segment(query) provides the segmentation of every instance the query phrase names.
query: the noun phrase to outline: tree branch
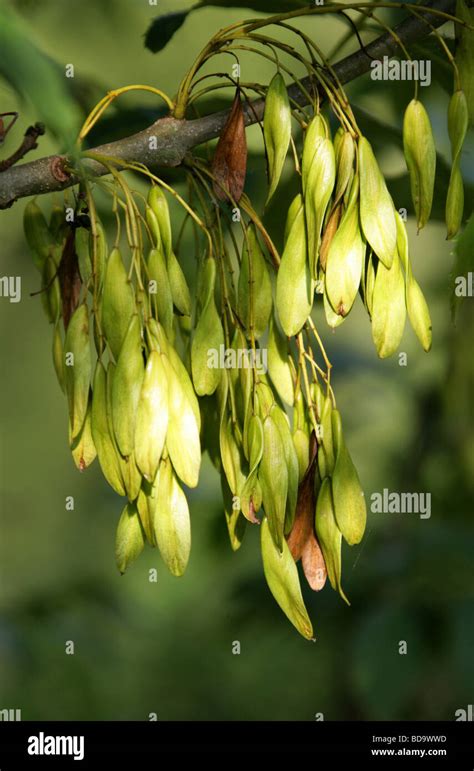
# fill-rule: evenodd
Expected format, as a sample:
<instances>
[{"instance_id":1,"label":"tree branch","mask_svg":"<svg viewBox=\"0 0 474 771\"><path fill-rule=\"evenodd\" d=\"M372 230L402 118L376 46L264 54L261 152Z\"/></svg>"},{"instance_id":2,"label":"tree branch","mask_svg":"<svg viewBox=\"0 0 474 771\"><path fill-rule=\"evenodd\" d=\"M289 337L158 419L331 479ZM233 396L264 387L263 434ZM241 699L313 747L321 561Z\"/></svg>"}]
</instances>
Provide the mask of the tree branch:
<instances>
[{"instance_id":1,"label":"tree branch","mask_svg":"<svg viewBox=\"0 0 474 771\"><path fill-rule=\"evenodd\" d=\"M228 111L223 111L194 120L177 120L171 116L158 120L145 130L123 139L99 146L93 150L102 155L132 162L140 162L150 167L161 166L177 166L192 148L218 136L226 122ZM0 209L10 207L18 198L59 191L78 183L78 178L65 172L67 157L55 155L10 168L0 174ZM345 84L369 71L372 60L394 55L399 47L394 37L386 33L359 50L336 63L334 69L341 83ZM410 15L394 29L404 45L419 41L431 33L433 27L440 27L445 21L440 15L425 13L425 20ZM250 125L263 118L264 99L259 99L244 107L246 125ZM83 163L89 173L98 177L107 173L106 168L96 161L84 158ZM448 13L453 13L456 0L434 0L430 4L434 9ZM289 87L290 97L303 106L307 99L298 85L294 84ZM309 77L301 81L307 90L315 88Z\"/></svg>"}]
</instances>

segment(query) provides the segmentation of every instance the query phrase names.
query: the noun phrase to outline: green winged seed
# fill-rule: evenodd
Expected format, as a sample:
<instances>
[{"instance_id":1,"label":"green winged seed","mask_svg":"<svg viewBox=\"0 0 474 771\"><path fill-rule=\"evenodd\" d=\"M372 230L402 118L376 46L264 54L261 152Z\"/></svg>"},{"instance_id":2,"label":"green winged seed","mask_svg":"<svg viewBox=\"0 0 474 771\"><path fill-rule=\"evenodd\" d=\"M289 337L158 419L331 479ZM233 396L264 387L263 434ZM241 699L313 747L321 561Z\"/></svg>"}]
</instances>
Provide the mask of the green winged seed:
<instances>
[{"instance_id":1,"label":"green winged seed","mask_svg":"<svg viewBox=\"0 0 474 771\"><path fill-rule=\"evenodd\" d=\"M55 323L59 317L61 309L61 301L59 280L57 276L58 271L56 263L52 257L48 257L43 265L42 274L42 290L41 297L43 306L47 317L50 323Z\"/></svg>"},{"instance_id":2,"label":"green winged seed","mask_svg":"<svg viewBox=\"0 0 474 771\"><path fill-rule=\"evenodd\" d=\"M55 326L53 336L53 343L52 348L54 369L60 386L62 391L65 392L66 388L65 384L64 361L64 356L63 345L60 328L60 322L58 321Z\"/></svg>"},{"instance_id":3,"label":"green winged seed","mask_svg":"<svg viewBox=\"0 0 474 771\"><path fill-rule=\"evenodd\" d=\"M153 548L156 544L152 521L150 517L150 511L149 500L153 486L144 481L135 502L143 531L147 541Z\"/></svg>"},{"instance_id":4,"label":"green winged seed","mask_svg":"<svg viewBox=\"0 0 474 771\"><path fill-rule=\"evenodd\" d=\"M322 228L328 205L334 189L336 174L335 156L333 145L330 139L322 139L317 147L307 178L304 196L306 224L308 237L308 255L312 278L317 279L317 272Z\"/></svg>"},{"instance_id":5,"label":"green winged seed","mask_svg":"<svg viewBox=\"0 0 474 771\"><path fill-rule=\"evenodd\" d=\"M356 151L354 140L350 132L346 131L341 134L340 140L336 148L336 137L334 142L337 172L336 175L336 187L334 196L333 209L344 195L350 183L353 171Z\"/></svg>"},{"instance_id":6,"label":"green winged seed","mask_svg":"<svg viewBox=\"0 0 474 771\"><path fill-rule=\"evenodd\" d=\"M89 331L89 321L88 310L86 304L81 304L73 314L69 323L64 344L64 378L68 400L72 439L77 437L82 428L87 412L92 371Z\"/></svg>"},{"instance_id":7,"label":"green winged seed","mask_svg":"<svg viewBox=\"0 0 474 771\"><path fill-rule=\"evenodd\" d=\"M118 361L120 351L132 317L135 311L135 303L133 286L129 280L119 249L113 248L107 261L102 300L102 328L115 361Z\"/></svg>"},{"instance_id":8,"label":"green winged seed","mask_svg":"<svg viewBox=\"0 0 474 771\"><path fill-rule=\"evenodd\" d=\"M162 360L162 355L153 350L149 355L139 401L137 413L135 435L135 456L138 467L145 478L151 481L155 478L165 443L168 424L168 386L166 370Z\"/></svg>"},{"instance_id":9,"label":"green winged seed","mask_svg":"<svg viewBox=\"0 0 474 771\"><path fill-rule=\"evenodd\" d=\"M87 229L78 226L75 231L75 250L78 258L79 270L83 284L87 284L92 275L92 265L90 251L90 244L89 233Z\"/></svg>"},{"instance_id":10,"label":"green winged seed","mask_svg":"<svg viewBox=\"0 0 474 771\"><path fill-rule=\"evenodd\" d=\"M107 391L107 375L103 365L99 360L96 366L93 387L91 419L92 435L97 451L98 460L106 480L117 493L122 496L126 495L124 484L121 471L120 463L110 430L108 418Z\"/></svg>"},{"instance_id":11,"label":"green winged seed","mask_svg":"<svg viewBox=\"0 0 474 771\"><path fill-rule=\"evenodd\" d=\"M445 217L446 217L447 235L448 240L454 238L457 234L461 226L464 209L464 188L461 170L457 164L452 167L448 189Z\"/></svg>"},{"instance_id":12,"label":"green winged seed","mask_svg":"<svg viewBox=\"0 0 474 771\"><path fill-rule=\"evenodd\" d=\"M302 159L302 185L303 191L305 194L309 172L313 162L315 154L319 146L321 141L329 136L329 129L326 120L320 113L314 116L305 132Z\"/></svg>"},{"instance_id":13,"label":"green winged seed","mask_svg":"<svg viewBox=\"0 0 474 771\"><path fill-rule=\"evenodd\" d=\"M246 479L243 469L245 464L243 448L233 424L232 418L224 412L221 422L219 435L220 451L222 464L228 483L233 495L239 496Z\"/></svg>"},{"instance_id":14,"label":"green winged seed","mask_svg":"<svg viewBox=\"0 0 474 771\"><path fill-rule=\"evenodd\" d=\"M190 487L197 487L201 458L199 427L194 410L193 403L189 397L189 377L184 367L177 372L171 361L164 354L163 362L167 371L169 417L166 444L174 469L183 483Z\"/></svg>"},{"instance_id":15,"label":"green winged seed","mask_svg":"<svg viewBox=\"0 0 474 771\"><path fill-rule=\"evenodd\" d=\"M170 365L175 372L179 380L187 401L193 413L198 430L200 432L201 423L200 410L198 401L190 378L187 370L181 359L173 346L167 339L161 326L152 319L150 321L150 328L158 343L159 348L161 352L166 354Z\"/></svg>"},{"instance_id":16,"label":"green winged seed","mask_svg":"<svg viewBox=\"0 0 474 771\"><path fill-rule=\"evenodd\" d=\"M416 215L418 230L422 229L428 221L431 212L433 196L436 166L436 150L429 116L420 101L412 99L405 112L403 126L403 138L404 152L410 178L411 193Z\"/></svg>"},{"instance_id":17,"label":"green winged seed","mask_svg":"<svg viewBox=\"0 0 474 771\"><path fill-rule=\"evenodd\" d=\"M87 413L82 428L78 435L71 443L71 452L76 466L81 472L90 466L97 456L97 451L94 442L91 429L91 411L89 402Z\"/></svg>"},{"instance_id":18,"label":"green winged seed","mask_svg":"<svg viewBox=\"0 0 474 771\"><path fill-rule=\"evenodd\" d=\"M360 215L362 230L366 239L383 265L387 268L391 266L396 248L396 227L393 202L389 193L370 144L364 137L360 137L358 154L359 162L360 188Z\"/></svg>"},{"instance_id":19,"label":"green winged seed","mask_svg":"<svg viewBox=\"0 0 474 771\"><path fill-rule=\"evenodd\" d=\"M264 438L264 451L260 465L259 476L262 492L264 509L274 541L279 550L283 550L284 538L285 514L287 503L289 479L284 447L280 431L273 418L269 414L263 422Z\"/></svg>"},{"instance_id":20,"label":"green winged seed","mask_svg":"<svg viewBox=\"0 0 474 771\"><path fill-rule=\"evenodd\" d=\"M268 371L272 382L281 400L290 406L294 404L294 390L292 373L289 361L288 341L279 328L276 318L272 315L270 319L269 332L267 345L268 355Z\"/></svg>"},{"instance_id":21,"label":"green winged seed","mask_svg":"<svg viewBox=\"0 0 474 771\"><path fill-rule=\"evenodd\" d=\"M147 224L150 230L154 247L163 251L162 243L159 225L157 217L153 209L147 204L145 208L145 216Z\"/></svg>"},{"instance_id":22,"label":"green winged seed","mask_svg":"<svg viewBox=\"0 0 474 771\"><path fill-rule=\"evenodd\" d=\"M331 397L326 395L322 407L318 440L319 447L318 454L318 463L321 479L332 475L335 463L335 457L331 415L333 411Z\"/></svg>"},{"instance_id":23,"label":"green winged seed","mask_svg":"<svg viewBox=\"0 0 474 771\"><path fill-rule=\"evenodd\" d=\"M245 533L247 521L245 517L239 509L234 503L234 497L231 492L224 473L221 473L221 487L224 509L231 547L233 551L237 551L240 547Z\"/></svg>"},{"instance_id":24,"label":"green winged seed","mask_svg":"<svg viewBox=\"0 0 474 771\"><path fill-rule=\"evenodd\" d=\"M244 241L238 287L238 314L247 331L247 337L251 338L252 326L255 339L260 339L267 327L272 308L272 291L271 280L264 255L255 232L255 228L252 224L248 229Z\"/></svg>"},{"instance_id":25,"label":"green winged seed","mask_svg":"<svg viewBox=\"0 0 474 771\"><path fill-rule=\"evenodd\" d=\"M324 284L323 303L326 320L327 323L330 328L334 329L341 325L345 320L345 316L340 315L336 313L333 309L328 296L326 289L326 279L324 276Z\"/></svg>"},{"instance_id":26,"label":"green winged seed","mask_svg":"<svg viewBox=\"0 0 474 771\"><path fill-rule=\"evenodd\" d=\"M174 335L173 324L174 317L173 310L173 299L167 269L166 261L161 248L155 248L150 251L147 262L148 272L148 292L151 304L155 307L158 320L162 325L168 338L172 340Z\"/></svg>"},{"instance_id":27,"label":"green winged seed","mask_svg":"<svg viewBox=\"0 0 474 771\"><path fill-rule=\"evenodd\" d=\"M106 265L108 251L107 242L104 230L100 222L96 220L95 227L95 236L92 229L89 234L89 249L92 266L92 271L95 276L95 283L97 288L101 288L103 283Z\"/></svg>"},{"instance_id":28,"label":"green winged seed","mask_svg":"<svg viewBox=\"0 0 474 771\"><path fill-rule=\"evenodd\" d=\"M47 258L53 255L56 247L56 242L49 228L42 211L34 200L29 202L24 209L23 222L25 236L33 258L36 267L41 271Z\"/></svg>"},{"instance_id":29,"label":"green winged seed","mask_svg":"<svg viewBox=\"0 0 474 771\"><path fill-rule=\"evenodd\" d=\"M180 576L184 574L189 559L191 544L191 534L189 510L187 500L174 472L169 459L161 461L159 472L156 506L154 516L153 525L156 542L164 562L171 573L175 576Z\"/></svg>"},{"instance_id":30,"label":"green winged seed","mask_svg":"<svg viewBox=\"0 0 474 771\"><path fill-rule=\"evenodd\" d=\"M149 192L147 201L155 216L158 224L161 241L166 258L169 258L172 252L172 238L171 223L169 209L166 197L164 193L159 186L153 184Z\"/></svg>"},{"instance_id":31,"label":"green winged seed","mask_svg":"<svg viewBox=\"0 0 474 771\"><path fill-rule=\"evenodd\" d=\"M331 488L331 482L329 478L323 480L318 496L316 506L315 525L316 535L323 554L328 576L333 589L339 592L340 596L349 604L350 604L342 588L341 579L342 566L341 561L342 535L336 523Z\"/></svg>"},{"instance_id":32,"label":"green winged seed","mask_svg":"<svg viewBox=\"0 0 474 771\"><path fill-rule=\"evenodd\" d=\"M203 271L207 278L208 296L195 329L191 350L191 362L193 382L196 392L199 396L212 395L220 382L222 372L219 366L219 354L224 345L224 333L220 317L218 313L215 301L215 287L216 271L215 260L211 258L206 261Z\"/></svg>"},{"instance_id":33,"label":"green winged seed","mask_svg":"<svg viewBox=\"0 0 474 771\"><path fill-rule=\"evenodd\" d=\"M332 487L335 516L338 527L347 543L353 545L360 542L364 534L366 523L366 507L365 500L357 472L346 446L342 433L340 413L334 409L332 415L333 435L338 436L337 445L337 451L335 465L332 477Z\"/></svg>"},{"instance_id":34,"label":"green winged seed","mask_svg":"<svg viewBox=\"0 0 474 771\"><path fill-rule=\"evenodd\" d=\"M134 315L131 320L120 352L113 380L112 399L112 410L114 434L121 454L126 457L131 455L135 446L135 433L137 413L144 375L144 363L143 359L140 321L138 316Z\"/></svg>"},{"instance_id":35,"label":"green winged seed","mask_svg":"<svg viewBox=\"0 0 474 771\"><path fill-rule=\"evenodd\" d=\"M183 316L191 316L191 301L189 289L183 272L179 262L173 250L167 257L167 266L169 282L174 305Z\"/></svg>"},{"instance_id":36,"label":"green winged seed","mask_svg":"<svg viewBox=\"0 0 474 771\"><path fill-rule=\"evenodd\" d=\"M268 518L264 517L260 527L261 533L261 547L264 572L267 583L274 598L282 610L301 635L307 639L313 639L313 629L302 596L297 567L286 542L284 539L281 550L273 539Z\"/></svg>"},{"instance_id":37,"label":"green winged seed","mask_svg":"<svg viewBox=\"0 0 474 771\"><path fill-rule=\"evenodd\" d=\"M299 213L301 208L303 205L303 198L300 192L293 199L289 207L286 218L284 234L284 243L286 244L292 228L296 218Z\"/></svg>"},{"instance_id":38,"label":"green winged seed","mask_svg":"<svg viewBox=\"0 0 474 771\"><path fill-rule=\"evenodd\" d=\"M278 185L287 153L291 137L291 110L286 86L282 75L278 72L273 78L268 89L265 101L264 122L264 137L268 160L270 186L267 198L267 205L272 197Z\"/></svg>"},{"instance_id":39,"label":"green winged seed","mask_svg":"<svg viewBox=\"0 0 474 771\"><path fill-rule=\"evenodd\" d=\"M365 257L366 243L360 231L357 191L358 191L357 177L354 183L355 193L351 198L349 206L344 214L329 248L326 267L325 288L330 304L337 315L346 316L351 309L357 295L361 280L363 262Z\"/></svg>"},{"instance_id":40,"label":"green winged seed","mask_svg":"<svg viewBox=\"0 0 474 771\"><path fill-rule=\"evenodd\" d=\"M394 255L392 266L389 270L379 261L374 287L372 311L372 335L379 357L384 358L391 356L397 349L402 339L406 319L405 284L397 250Z\"/></svg>"},{"instance_id":41,"label":"green winged seed","mask_svg":"<svg viewBox=\"0 0 474 771\"><path fill-rule=\"evenodd\" d=\"M451 143L452 167L446 203L446 214L447 238L451 240L457 233L461 225L464 207L464 190L460 164L461 154L469 122L469 112L464 91L458 90L452 95L448 109L448 131Z\"/></svg>"},{"instance_id":42,"label":"green winged seed","mask_svg":"<svg viewBox=\"0 0 474 771\"><path fill-rule=\"evenodd\" d=\"M280 266L278 271L276 293L276 306L281 325L286 335L291 337L297 334L305 323L311 311L313 295L313 286L308 265L305 223L302 205L296 216L283 252Z\"/></svg>"},{"instance_id":43,"label":"green winged seed","mask_svg":"<svg viewBox=\"0 0 474 771\"><path fill-rule=\"evenodd\" d=\"M135 503L127 503L123 510L117 527L115 543L115 553L117 566L121 574L124 574L127 569L138 557L144 549L145 539L137 509Z\"/></svg>"},{"instance_id":44,"label":"green winged seed","mask_svg":"<svg viewBox=\"0 0 474 771\"><path fill-rule=\"evenodd\" d=\"M408 240L405 225L401 218L397 212L397 243L399 256L405 272L405 297L408 316L413 329L426 353L431 349L432 341L432 325L428 306L426 300L420 287L413 276L408 251Z\"/></svg>"},{"instance_id":45,"label":"green winged seed","mask_svg":"<svg viewBox=\"0 0 474 771\"><path fill-rule=\"evenodd\" d=\"M281 436L288 476L288 490L286 503L285 524L285 533L289 532L293 525L295 514L298 494L299 474L299 465L296 450L294 446L290 428L287 416L279 406L275 404L271 411L271 416L277 426Z\"/></svg>"}]
</instances>

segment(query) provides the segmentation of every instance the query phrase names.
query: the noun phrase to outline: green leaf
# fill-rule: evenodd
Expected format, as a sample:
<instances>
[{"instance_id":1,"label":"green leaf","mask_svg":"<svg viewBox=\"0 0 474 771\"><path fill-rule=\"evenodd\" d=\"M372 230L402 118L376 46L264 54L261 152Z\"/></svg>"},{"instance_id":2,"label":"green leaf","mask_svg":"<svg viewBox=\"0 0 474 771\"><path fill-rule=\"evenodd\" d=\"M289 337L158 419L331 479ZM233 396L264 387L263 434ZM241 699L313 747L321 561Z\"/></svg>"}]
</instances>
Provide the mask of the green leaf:
<instances>
[{"instance_id":1,"label":"green leaf","mask_svg":"<svg viewBox=\"0 0 474 771\"><path fill-rule=\"evenodd\" d=\"M152 53L156 53L162 50L183 24L192 9L181 11L168 13L154 18L146 31L144 44Z\"/></svg>"},{"instance_id":2,"label":"green leaf","mask_svg":"<svg viewBox=\"0 0 474 771\"><path fill-rule=\"evenodd\" d=\"M68 82L64 75L64 70L60 70L35 44L21 21L7 7L1 7L0 12L0 73L22 97L29 100L38 119L44 122L47 130L52 132L64 146L71 145L77 135L82 119L81 112L71 96L68 87Z\"/></svg>"},{"instance_id":3,"label":"green leaf","mask_svg":"<svg viewBox=\"0 0 474 771\"><path fill-rule=\"evenodd\" d=\"M297 567L294 561L287 543L283 540L281 553L273 541L267 517L261 523L261 546L264 571L268 585L276 601L287 617L300 633L307 639L313 639L313 629L302 596Z\"/></svg>"}]
</instances>

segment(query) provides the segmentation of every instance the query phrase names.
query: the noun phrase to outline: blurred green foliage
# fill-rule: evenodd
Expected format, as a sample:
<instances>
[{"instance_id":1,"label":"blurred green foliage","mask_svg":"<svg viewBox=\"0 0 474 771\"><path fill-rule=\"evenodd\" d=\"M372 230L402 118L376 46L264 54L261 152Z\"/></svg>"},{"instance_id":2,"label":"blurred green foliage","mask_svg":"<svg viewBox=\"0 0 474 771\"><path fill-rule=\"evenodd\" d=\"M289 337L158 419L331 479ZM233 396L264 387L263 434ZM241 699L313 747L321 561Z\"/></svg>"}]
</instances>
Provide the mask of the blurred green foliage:
<instances>
[{"instance_id":1,"label":"blurred green foliage","mask_svg":"<svg viewBox=\"0 0 474 771\"><path fill-rule=\"evenodd\" d=\"M2 345L0 472L0 708L21 708L23 719L146 719L152 711L161 719L312 719L321 711L326 719L454 719L454 711L472 702L474 679L472 647L474 641L473 498L474 491L473 368L474 299L468 297L460 306L455 327L451 323L449 298L453 257L442 223L432 222L418 237L409 221L414 271L427 296L433 314L433 351L424 355L408 328L400 349L408 354L407 367L399 366L397 357L381 363L373 350L368 320L359 302L342 328L329 332L320 306L314 314L334 365L333 376L348 442L367 495L384 490L432 492L432 517L424 521L411 514L370 514L363 544L344 553L344 584L352 604L349 609L328 587L318 596L304 592L318 640L313 644L301 639L276 606L265 584L260 561L258 532L249 527L241 550L234 555L229 547L217 475L206 459L199 488L190 493L194 546L185 578L169 577L156 552L148 549L127 575L120 577L113 561L114 532L122 506L95 466L82 475L76 471L67 448L66 407L52 371L51 335L38 298L29 297L40 285L22 234L22 201L0 215L2 275L22 276L22 303L0 302ZM73 62L77 75L70 87L82 95L82 109L90 109L101 91L135 82L151 83L173 94L181 77L211 32L255 12L204 7L185 23L165 50L155 57L144 48L142 36L157 10L146 2L81 0L77 2L15 0L14 5L35 43L62 67ZM371 114L366 127L393 185L396 206L411 209L407 179L397 137L408 96L405 83L378 88L365 77L348 87L355 106ZM261 204L266 196L261 134L255 126L248 131L251 154L247 187L250 197ZM446 93L434 85L426 96L441 155L447 158ZM286 175L266 217L279 245L284 218L295 183L288 164ZM0 81L1 110L21 109L21 119L8 143L20 140L21 128L38 119L33 103L22 103L6 81ZM330 19L305 21L305 29L331 50L346 28ZM153 98L125 97L122 118L135 108L141 115L160 109ZM249 59L242 77L268 83L273 69ZM194 266L186 240L180 251L188 277L193 280ZM42 139L36 158L57 147L50 134ZM435 212L442 212L446 185L437 186ZM160 13L176 10L174 0L160 3ZM65 510L66 496L74 496L75 510ZM158 583L149 582L149 569L158 568ZM64 654L68 640L75 642L75 655ZM241 642L241 655L232 655L232 642ZM407 643L407 655L399 655L400 640ZM120 115L120 107L111 110L110 119Z\"/></svg>"}]
</instances>

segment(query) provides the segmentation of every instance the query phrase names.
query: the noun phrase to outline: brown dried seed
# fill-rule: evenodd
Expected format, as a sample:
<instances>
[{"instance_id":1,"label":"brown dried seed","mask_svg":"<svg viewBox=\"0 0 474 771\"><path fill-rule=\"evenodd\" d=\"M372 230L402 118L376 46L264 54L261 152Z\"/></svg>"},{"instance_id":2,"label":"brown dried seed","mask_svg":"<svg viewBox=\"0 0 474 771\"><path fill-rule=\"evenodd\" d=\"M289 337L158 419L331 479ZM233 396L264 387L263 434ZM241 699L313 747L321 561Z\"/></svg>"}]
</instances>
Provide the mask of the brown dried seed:
<instances>
[{"instance_id":1,"label":"brown dried seed","mask_svg":"<svg viewBox=\"0 0 474 771\"><path fill-rule=\"evenodd\" d=\"M214 192L218 199L222 201L228 200L229 194L235 202L239 201L243 192L245 181L247 161L247 147L244 117L239 89L237 89L230 114L221 134L215 153L212 165L212 171L215 178L213 185Z\"/></svg>"}]
</instances>

